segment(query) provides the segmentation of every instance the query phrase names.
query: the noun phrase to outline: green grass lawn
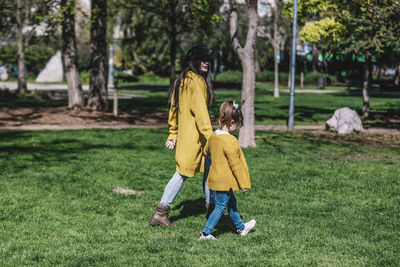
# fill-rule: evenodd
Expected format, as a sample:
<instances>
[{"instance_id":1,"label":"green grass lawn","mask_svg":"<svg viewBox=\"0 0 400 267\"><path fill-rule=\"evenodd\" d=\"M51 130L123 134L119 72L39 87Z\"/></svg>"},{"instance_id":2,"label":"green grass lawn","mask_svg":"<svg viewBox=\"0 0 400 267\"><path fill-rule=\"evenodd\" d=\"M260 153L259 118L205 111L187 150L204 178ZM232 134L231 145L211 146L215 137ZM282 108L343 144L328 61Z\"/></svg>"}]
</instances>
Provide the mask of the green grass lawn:
<instances>
[{"instance_id":1,"label":"green grass lawn","mask_svg":"<svg viewBox=\"0 0 400 267\"><path fill-rule=\"evenodd\" d=\"M258 133L257 149L243 149L248 162L253 187L247 194L237 193L239 211L245 221L254 218L258 221L254 231L244 238L235 234L233 225L226 215L213 233L220 240L213 242L196 240L205 223L200 173L187 181L172 206L170 217L179 227L173 228L149 227L149 220L166 184L174 171L174 153L163 147L168 130L129 129L125 130L84 130L74 131L0 132L0 266L45 266L56 265L81 266L96 265L113 266L117 265L138 266L269 266L273 265L310 266L397 266L400 261L400 136L372 137L360 135L340 136L328 133L320 135L280 132ZM145 191L140 195L123 195L112 192L116 186Z\"/></svg>"}]
</instances>

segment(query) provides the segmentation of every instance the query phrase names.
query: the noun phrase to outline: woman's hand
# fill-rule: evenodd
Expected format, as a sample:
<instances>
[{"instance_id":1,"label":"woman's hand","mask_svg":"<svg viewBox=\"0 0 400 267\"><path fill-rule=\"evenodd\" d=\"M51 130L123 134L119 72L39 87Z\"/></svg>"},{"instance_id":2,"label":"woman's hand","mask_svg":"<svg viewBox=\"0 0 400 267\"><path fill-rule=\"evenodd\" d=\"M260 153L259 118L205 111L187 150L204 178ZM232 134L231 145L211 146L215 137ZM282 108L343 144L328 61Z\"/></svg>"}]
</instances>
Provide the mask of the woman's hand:
<instances>
[{"instance_id":1,"label":"woman's hand","mask_svg":"<svg viewBox=\"0 0 400 267\"><path fill-rule=\"evenodd\" d=\"M172 140L167 140L165 144L165 145L168 149L173 150L176 144L176 139Z\"/></svg>"},{"instance_id":2,"label":"woman's hand","mask_svg":"<svg viewBox=\"0 0 400 267\"><path fill-rule=\"evenodd\" d=\"M242 189L242 193L246 193L247 191L247 189Z\"/></svg>"}]
</instances>

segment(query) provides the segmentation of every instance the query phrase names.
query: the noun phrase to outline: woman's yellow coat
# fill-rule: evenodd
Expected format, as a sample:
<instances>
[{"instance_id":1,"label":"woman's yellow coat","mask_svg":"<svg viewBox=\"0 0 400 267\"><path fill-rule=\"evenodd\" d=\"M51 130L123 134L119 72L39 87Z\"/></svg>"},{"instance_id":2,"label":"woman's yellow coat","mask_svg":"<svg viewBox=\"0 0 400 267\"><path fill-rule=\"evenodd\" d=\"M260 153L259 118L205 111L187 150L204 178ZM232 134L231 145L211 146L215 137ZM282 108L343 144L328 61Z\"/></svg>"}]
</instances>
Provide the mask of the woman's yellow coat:
<instances>
[{"instance_id":1,"label":"woman's yellow coat","mask_svg":"<svg viewBox=\"0 0 400 267\"><path fill-rule=\"evenodd\" d=\"M184 79L185 88L180 87L179 106L178 110L173 108L174 100L172 96L168 119L169 129L169 133L168 140L177 140L176 145L176 171L184 176L193 177L196 172L203 172L204 164L203 149L209 137L212 133L212 129L206 102L207 102L207 87L203 78L193 72L189 71Z\"/></svg>"}]
</instances>

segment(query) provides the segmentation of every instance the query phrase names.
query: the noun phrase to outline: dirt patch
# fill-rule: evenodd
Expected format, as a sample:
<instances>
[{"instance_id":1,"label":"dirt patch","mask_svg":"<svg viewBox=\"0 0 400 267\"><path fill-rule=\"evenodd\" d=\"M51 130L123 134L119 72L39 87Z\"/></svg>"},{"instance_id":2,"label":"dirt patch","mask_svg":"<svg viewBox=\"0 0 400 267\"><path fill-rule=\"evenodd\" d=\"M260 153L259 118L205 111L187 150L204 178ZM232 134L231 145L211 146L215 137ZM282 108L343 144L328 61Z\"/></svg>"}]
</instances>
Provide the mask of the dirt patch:
<instances>
[{"instance_id":1,"label":"dirt patch","mask_svg":"<svg viewBox=\"0 0 400 267\"><path fill-rule=\"evenodd\" d=\"M366 133L357 133L345 135L334 133L336 132L318 131L308 131L306 132L302 132L302 135L307 138L311 138L325 141L331 143L341 144L345 145L366 146L380 147L393 148L400 148L400 134L385 134L383 130L380 134L364 132Z\"/></svg>"},{"instance_id":2,"label":"dirt patch","mask_svg":"<svg viewBox=\"0 0 400 267\"><path fill-rule=\"evenodd\" d=\"M134 190L120 187L118 187L114 189L114 192L117 193L129 195L142 194L145 192L143 191Z\"/></svg>"}]
</instances>

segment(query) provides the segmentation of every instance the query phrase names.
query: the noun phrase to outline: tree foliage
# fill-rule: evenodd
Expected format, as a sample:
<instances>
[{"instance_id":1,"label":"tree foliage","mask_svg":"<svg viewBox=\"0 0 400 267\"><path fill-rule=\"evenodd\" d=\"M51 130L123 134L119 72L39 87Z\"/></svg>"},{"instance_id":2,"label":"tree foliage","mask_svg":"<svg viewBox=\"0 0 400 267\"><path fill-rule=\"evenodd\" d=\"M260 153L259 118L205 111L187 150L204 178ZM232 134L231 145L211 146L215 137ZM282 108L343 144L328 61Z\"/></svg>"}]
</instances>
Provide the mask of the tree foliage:
<instances>
[{"instance_id":1,"label":"tree foliage","mask_svg":"<svg viewBox=\"0 0 400 267\"><path fill-rule=\"evenodd\" d=\"M115 0L111 5L125 8L115 8L114 18L119 18L119 22L124 33L124 38L121 43L121 51L117 53L116 59L117 66L123 69L131 69L138 73L149 71L153 71L159 74L168 74L171 65L175 65L179 66L179 61L187 50L195 43L205 43L208 35L212 35L214 29L221 18L216 12L218 6L217 1L201 0L179 1L166 0L146 1L131 1Z\"/></svg>"},{"instance_id":2,"label":"tree foliage","mask_svg":"<svg viewBox=\"0 0 400 267\"><path fill-rule=\"evenodd\" d=\"M304 26L300 32L301 39L305 42L314 43L325 42L329 41L336 42L340 41L341 37L344 33L345 27L334 18L330 17L326 17L313 23L307 21Z\"/></svg>"}]
</instances>

